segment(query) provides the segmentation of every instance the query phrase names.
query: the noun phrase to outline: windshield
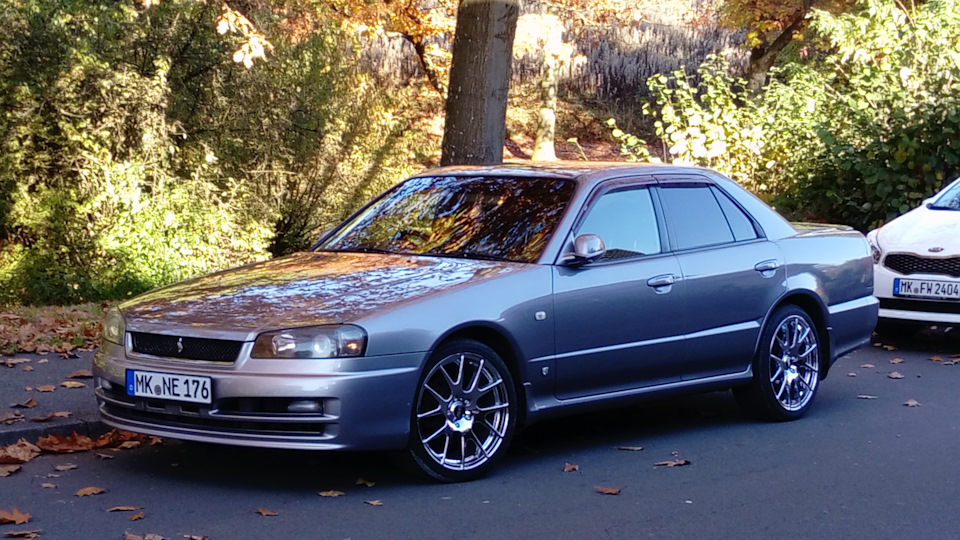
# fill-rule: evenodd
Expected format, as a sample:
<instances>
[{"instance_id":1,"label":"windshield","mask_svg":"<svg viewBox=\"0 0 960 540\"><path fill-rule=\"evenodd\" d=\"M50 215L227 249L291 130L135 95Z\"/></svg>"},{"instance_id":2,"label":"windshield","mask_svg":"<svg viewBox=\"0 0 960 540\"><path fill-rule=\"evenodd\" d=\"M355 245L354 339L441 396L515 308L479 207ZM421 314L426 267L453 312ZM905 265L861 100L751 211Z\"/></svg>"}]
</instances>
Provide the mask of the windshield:
<instances>
[{"instance_id":1,"label":"windshield","mask_svg":"<svg viewBox=\"0 0 960 540\"><path fill-rule=\"evenodd\" d=\"M960 210L960 182L955 182L950 186L930 205L928 207L932 209L939 209Z\"/></svg>"},{"instance_id":2,"label":"windshield","mask_svg":"<svg viewBox=\"0 0 960 540\"><path fill-rule=\"evenodd\" d=\"M321 251L351 251L417 254L511 261L533 263L539 258L575 190L574 181L551 178L450 177L415 177L397 186L348 222L332 236L316 248Z\"/></svg>"}]
</instances>

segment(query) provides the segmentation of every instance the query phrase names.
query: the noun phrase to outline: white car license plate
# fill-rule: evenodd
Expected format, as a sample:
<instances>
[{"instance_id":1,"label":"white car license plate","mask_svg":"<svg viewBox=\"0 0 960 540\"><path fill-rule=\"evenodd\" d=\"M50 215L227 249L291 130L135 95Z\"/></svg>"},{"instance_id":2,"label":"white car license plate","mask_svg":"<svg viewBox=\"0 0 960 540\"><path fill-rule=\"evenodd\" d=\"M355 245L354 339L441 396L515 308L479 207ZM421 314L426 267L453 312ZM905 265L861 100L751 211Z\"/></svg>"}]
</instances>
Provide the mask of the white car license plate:
<instances>
[{"instance_id":1,"label":"white car license plate","mask_svg":"<svg viewBox=\"0 0 960 540\"><path fill-rule=\"evenodd\" d=\"M960 282L906 279L897 277L894 281L893 294L897 296L952 300L960 300Z\"/></svg>"},{"instance_id":2,"label":"white car license plate","mask_svg":"<svg viewBox=\"0 0 960 540\"><path fill-rule=\"evenodd\" d=\"M147 397L208 404L212 403L212 383L209 377L190 376L186 375L132 370L127 370L126 374L127 394L140 397Z\"/></svg>"}]
</instances>

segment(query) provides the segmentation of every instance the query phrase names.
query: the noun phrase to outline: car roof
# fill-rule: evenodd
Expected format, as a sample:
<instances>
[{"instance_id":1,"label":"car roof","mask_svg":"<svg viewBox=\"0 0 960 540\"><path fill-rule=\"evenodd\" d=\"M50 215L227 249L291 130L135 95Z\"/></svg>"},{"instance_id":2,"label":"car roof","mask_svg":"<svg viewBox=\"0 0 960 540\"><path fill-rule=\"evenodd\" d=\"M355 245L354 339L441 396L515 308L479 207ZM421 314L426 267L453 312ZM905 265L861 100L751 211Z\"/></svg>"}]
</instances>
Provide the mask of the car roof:
<instances>
[{"instance_id":1,"label":"car roof","mask_svg":"<svg viewBox=\"0 0 960 540\"><path fill-rule=\"evenodd\" d=\"M495 175L499 176L557 178L564 178L577 181L583 187L611 178L634 174L650 175L655 174L697 174L702 175L709 169L652 163L612 162L563 161L548 162L507 161L501 164L491 165L460 165L448 166L426 170L414 176L421 177L441 176L445 175L471 177Z\"/></svg>"}]
</instances>

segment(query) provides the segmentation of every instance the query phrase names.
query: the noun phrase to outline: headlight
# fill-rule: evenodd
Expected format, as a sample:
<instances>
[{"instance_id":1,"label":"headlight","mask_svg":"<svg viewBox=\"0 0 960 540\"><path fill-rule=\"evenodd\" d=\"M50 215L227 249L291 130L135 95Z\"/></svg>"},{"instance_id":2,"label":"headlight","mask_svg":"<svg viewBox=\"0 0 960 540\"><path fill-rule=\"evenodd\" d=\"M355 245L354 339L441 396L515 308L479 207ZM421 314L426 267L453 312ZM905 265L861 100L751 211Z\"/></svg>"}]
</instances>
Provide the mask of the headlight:
<instances>
[{"instance_id":1,"label":"headlight","mask_svg":"<svg viewBox=\"0 0 960 540\"><path fill-rule=\"evenodd\" d=\"M257 338L252 353L253 358L301 358L306 359L362 356L365 350L366 334L360 327L347 325L328 325L288 329L260 334Z\"/></svg>"},{"instance_id":2,"label":"headlight","mask_svg":"<svg viewBox=\"0 0 960 540\"><path fill-rule=\"evenodd\" d=\"M119 345L124 345L125 329L125 321L118 308L114 307L109 310L104 320L103 327L102 338L112 343Z\"/></svg>"},{"instance_id":3,"label":"headlight","mask_svg":"<svg viewBox=\"0 0 960 540\"><path fill-rule=\"evenodd\" d=\"M882 251L879 245L878 238L878 233L879 229L875 229L868 232L866 236L870 246L872 254L874 264L879 264L882 257Z\"/></svg>"}]
</instances>

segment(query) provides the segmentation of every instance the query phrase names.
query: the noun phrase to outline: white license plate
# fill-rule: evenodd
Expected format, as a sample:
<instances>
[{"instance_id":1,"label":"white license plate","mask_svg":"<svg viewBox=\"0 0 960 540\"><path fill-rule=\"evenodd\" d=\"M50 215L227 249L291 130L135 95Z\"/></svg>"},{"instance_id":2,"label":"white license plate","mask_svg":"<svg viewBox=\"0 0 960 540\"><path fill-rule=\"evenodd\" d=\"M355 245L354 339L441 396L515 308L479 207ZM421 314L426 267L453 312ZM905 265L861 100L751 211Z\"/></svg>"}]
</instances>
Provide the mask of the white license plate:
<instances>
[{"instance_id":1,"label":"white license plate","mask_svg":"<svg viewBox=\"0 0 960 540\"><path fill-rule=\"evenodd\" d=\"M209 377L190 376L186 375L132 370L127 370L126 375L127 394L133 396L191 402L208 404L212 402L212 383Z\"/></svg>"},{"instance_id":2,"label":"white license plate","mask_svg":"<svg viewBox=\"0 0 960 540\"><path fill-rule=\"evenodd\" d=\"M898 296L951 300L960 300L960 282L906 279L897 277L894 281L893 294Z\"/></svg>"}]
</instances>

